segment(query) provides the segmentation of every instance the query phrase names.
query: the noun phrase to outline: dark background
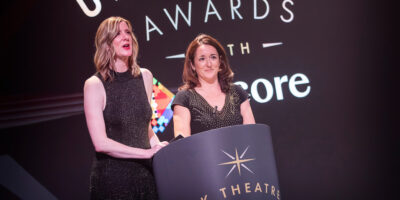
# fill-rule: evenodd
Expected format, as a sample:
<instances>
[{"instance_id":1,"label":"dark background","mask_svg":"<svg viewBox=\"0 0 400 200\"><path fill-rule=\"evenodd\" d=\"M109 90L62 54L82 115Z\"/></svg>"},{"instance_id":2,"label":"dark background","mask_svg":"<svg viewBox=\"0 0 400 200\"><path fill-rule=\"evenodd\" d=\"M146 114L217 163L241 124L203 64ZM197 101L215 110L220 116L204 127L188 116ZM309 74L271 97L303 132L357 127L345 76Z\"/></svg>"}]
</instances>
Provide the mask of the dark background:
<instances>
[{"instance_id":1,"label":"dark background","mask_svg":"<svg viewBox=\"0 0 400 200\"><path fill-rule=\"evenodd\" d=\"M280 20L280 15L289 16L282 8L282 1L269 0L270 12L266 19L258 20L253 19L253 1L242 0L239 11L244 18L232 20L228 0L212 0L221 17L221 21L214 15L210 15L207 23L204 22L207 0L192 1L192 16L190 28L180 16L178 30L174 29L164 12L165 7L174 18L177 3L186 14L189 1L126 1L102 1L102 11L95 17L89 17L84 14L76 1L25 0L4 2L1 8L1 24L0 39L1 43L0 118L0 153L11 157L50 192L59 199L89 199L88 191L90 167L93 151L82 109L82 89L85 80L95 72L93 61L95 32L100 23L109 16L122 16L131 21L139 43L139 65L151 70L154 76L174 93L180 85L183 59L165 59L166 56L183 53L191 40L199 33L207 33L218 39L225 46L232 42L235 46L234 55L229 57L235 76L235 81L244 81L249 85L259 77L273 82L274 77L303 73L310 79L311 93L302 99L290 95L287 84L283 84L284 100L278 101L275 94L267 103L250 102L257 122L271 126L282 195L283 199L392 199L394 193L396 173L395 160L399 159L395 153L398 142L394 127L396 94L399 90L394 80L395 15L391 2L347 1L343 0L331 1L322 0L294 1L294 6L286 6L295 14L292 23L285 23ZM149 17L165 34L160 35L155 31L150 33L150 41L146 41L145 16ZM164 140L172 138L172 122L159 137ZM250 54L240 54L239 42L249 42ZM262 42L283 42L283 45L261 49ZM7 197L16 197L2 185L0 195ZM259 13L264 14L263 2L258 0ZM89 1L85 1L91 9L95 6ZM259 86L260 96L266 95Z\"/></svg>"}]
</instances>

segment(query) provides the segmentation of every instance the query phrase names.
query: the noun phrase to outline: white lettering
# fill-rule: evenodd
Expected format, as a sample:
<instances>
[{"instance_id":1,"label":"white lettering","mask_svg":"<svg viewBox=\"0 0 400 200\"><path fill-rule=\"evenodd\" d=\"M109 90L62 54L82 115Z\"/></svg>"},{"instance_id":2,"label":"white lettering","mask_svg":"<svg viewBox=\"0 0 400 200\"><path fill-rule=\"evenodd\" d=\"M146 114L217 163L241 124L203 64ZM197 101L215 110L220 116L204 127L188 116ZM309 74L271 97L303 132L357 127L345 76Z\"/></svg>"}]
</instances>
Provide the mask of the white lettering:
<instances>
[{"instance_id":1,"label":"white lettering","mask_svg":"<svg viewBox=\"0 0 400 200\"><path fill-rule=\"evenodd\" d=\"M207 6L206 14L205 17L205 21L203 22L207 23L208 21L208 16L212 14L215 14L221 22L222 19L219 14L214 5L212 2L212 0L209 0ZM212 7L213 11L210 12L209 9L210 11L210 7Z\"/></svg>"},{"instance_id":2,"label":"white lettering","mask_svg":"<svg viewBox=\"0 0 400 200\"><path fill-rule=\"evenodd\" d=\"M237 0L237 5L234 6L233 4L233 0L230 1L231 11L231 16L233 21L235 18L235 12L236 14L239 18L239 19L243 19L243 18L239 12L237 10L241 5L241 1L239 0Z\"/></svg>"},{"instance_id":3,"label":"white lettering","mask_svg":"<svg viewBox=\"0 0 400 200\"><path fill-rule=\"evenodd\" d=\"M177 29L178 31L178 22L179 14L181 15L184 20L185 20L189 27L191 26L191 3L189 0L188 11L188 16L184 15L183 11L182 11L178 5L179 4L176 4L175 17L175 22L172 18L168 12L166 8L163 9L168 18L174 27L176 31Z\"/></svg>"},{"instance_id":4,"label":"white lettering","mask_svg":"<svg viewBox=\"0 0 400 200\"><path fill-rule=\"evenodd\" d=\"M309 94L311 90L311 86L307 85L305 91L300 91L296 86L307 84L311 83L310 82L307 76L301 73L297 73L292 75L288 81L288 75L274 77L274 83L275 87L276 97L278 101L284 100L282 84L288 82L288 86L290 93L294 96L298 98L304 98ZM250 90L250 94L253 98L253 99L259 103L265 103L271 100L274 94L274 88L270 81L263 78L259 78L254 81L251 85ZM246 82L242 81L236 81L234 84L241 86L245 91L250 87ZM260 83L265 87L266 96L264 98L260 96L259 91L261 91L265 88L259 88Z\"/></svg>"},{"instance_id":5,"label":"white lettering","mask_svg":"<svg viewBox=\"0 0 400 200\"><path fill-rule=\"evenodd\" d=\"M254 2L254 11L253 9L254 15L254 19L258 19L257 20L263 19L267 17L269 13L269 4L267 0L263 0L264 4L265 4L266 10L264 14L265 15L260 16L258 15L257 6L257 0L252 1Z\"/></svg>"},{"instance_id":6,"label":"white lettering","mask_svg":"<svg viewBox=\"0 0 400 200\"><path fill-rule=\"evenodd\" d=\"M273 89L272 85L268 80L260 78L260 79L255 80L251 86L251 92L253 99L260 103L265 103L272 99L273 93ZM265 98L263 99L259 96L258 89L258 84L261 83L264 85L267 94Z\"/></svg>"},{"instance_id":7,"label":"white lettering","mask_svg":"<svg viewBox=\"0 0 400 200\"><path fill-rule=\"evenodd\" d=\"M298 73L292 76L289 81L289 89L291 93L295 96L299 98L302 98L306 96L310 93L311 87L312 86L307 86L307 89L303 92L298 91L296 87L296 85L307 84L309 83L309 81L307 77L304 74ZM297 78L300 78L300 80L296 81Z\"/></svg>"},{"instance_id":8,"label":"white lettering","mask_svg":"<svg viewBox=\"0 0 400 200\"><path fill-rule=\"evenodd\" d=\"M230 51L230 55L233 56L233 48L234 44L228 44L227 47L228 47Z\"/></svg>"},{"instance_id":9,"label":"white lettering","mask_svg":"<svg viewBox=\"0 0 400 200\"><path fill-rule=\"evenodd\" d=\"M93 10L89 10L86 4L83 0L76 0L79 5L85 14L90 17L94 17L98 15L100 13L102 6L100 0L93 0L93 2L95 5L95 9Z\"/></svg>"},{"instance_id":10,"label":"white lettering","mask_svg":"<svg viewBox=\"0 0 400 200\"><path fill-rule=\"evenodd\" d=\"M294 3L292 0L285 0L282 2L282 6L285 11L287 11L290 15L289 19L285 19L281 14L280 16L281 20L286 23L289 23L293 21L294 17L294 15L292 11L287 8L287 4L290 3L293 7Z\"/></svg>"},{"instance_id":11,"label":"white lettering","mask_svg":"<svg viewBox=\"0 0 400 200\"><path fill-rule=\"evenodd\" d=\"M285 75L281 77L275 77L274 79L275 87L277 98L277 100L283 100L283 94L282 87L282 83L287 82L288 82L288 78L287 75Z\"/></svg>"},{"instance_id":12,"label":"white lettering","mask_svg":"<svg viewBox=\"0 0 400 200\"><path fill-rule=\"evenodd\" d=\"M146 22L146 40L149 41L150 39L150 32L154 31L155 30L161 35L163 35L163 33L154 23L146 14L145 18ZM150 30L149 28L149 22L153 27Z\"/></svg>"},{"instance_id":13,"label":"white lettering","mask_svg":"<svg viewBox=\"0 0 400 200\"><path fill-rule=\"evenodd\" d=\"M246 46L243 45L243 43L240 43L241 49L242 54L244 54L245 49L246 50L248 55L249 53L250 55L250 51L249 44L250 43L246 42Z\"/></svg>"}]
</instances>

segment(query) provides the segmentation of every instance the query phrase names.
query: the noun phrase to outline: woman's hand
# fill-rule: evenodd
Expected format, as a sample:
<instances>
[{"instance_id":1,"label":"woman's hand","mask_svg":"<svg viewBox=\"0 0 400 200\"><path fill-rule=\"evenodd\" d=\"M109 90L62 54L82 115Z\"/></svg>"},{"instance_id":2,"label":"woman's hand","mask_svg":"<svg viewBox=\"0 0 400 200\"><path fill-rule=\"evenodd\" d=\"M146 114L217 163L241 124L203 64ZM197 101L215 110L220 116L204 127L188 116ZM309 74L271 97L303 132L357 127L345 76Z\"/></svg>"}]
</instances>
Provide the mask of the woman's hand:
<instances>
[{"instance_id":1,"label":"woman's hand","mask_svg":"<svg viewBox=\"0 0 400 200\"><path fill-rule=\"evenodd\" d=\"M164 141L162 142L160 142L154 145L153 145L151 149L149 149L148 154L148 158L150 158L154 156L158 151L169 144L168 142Z\"/></svg>"}]
</instances>

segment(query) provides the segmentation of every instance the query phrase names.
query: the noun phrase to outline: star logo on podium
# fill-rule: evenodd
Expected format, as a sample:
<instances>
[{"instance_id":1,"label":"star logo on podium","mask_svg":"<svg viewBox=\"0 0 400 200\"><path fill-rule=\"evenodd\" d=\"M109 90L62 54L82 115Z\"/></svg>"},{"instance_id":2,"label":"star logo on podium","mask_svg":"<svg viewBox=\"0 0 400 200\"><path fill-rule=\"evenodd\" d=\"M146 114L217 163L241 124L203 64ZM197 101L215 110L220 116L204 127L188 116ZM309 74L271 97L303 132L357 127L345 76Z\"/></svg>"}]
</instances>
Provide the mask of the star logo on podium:
<instances>
[{"instance_id":1,"label":"star logo on podium","mask_svg":"<svg viewBox=\"0 0 400 200\"><path fill-rule=\"evenodd\" d=\"M221 151L231 159L232 159L232 161L221 163L217 165L232 165L232 167L226 176L227 177L231 174L234 169L237 168L238 170L239 175L241 175L241 167L242 167L250 172L254 174L244 163L255 160L255 158L245 159L243 159L243 158L249 147L249 145L243 152L239 157L238 154L237 148L235 148L235 156L233 156L226 152L222 150Z\"/></svg>"}]
</instances>

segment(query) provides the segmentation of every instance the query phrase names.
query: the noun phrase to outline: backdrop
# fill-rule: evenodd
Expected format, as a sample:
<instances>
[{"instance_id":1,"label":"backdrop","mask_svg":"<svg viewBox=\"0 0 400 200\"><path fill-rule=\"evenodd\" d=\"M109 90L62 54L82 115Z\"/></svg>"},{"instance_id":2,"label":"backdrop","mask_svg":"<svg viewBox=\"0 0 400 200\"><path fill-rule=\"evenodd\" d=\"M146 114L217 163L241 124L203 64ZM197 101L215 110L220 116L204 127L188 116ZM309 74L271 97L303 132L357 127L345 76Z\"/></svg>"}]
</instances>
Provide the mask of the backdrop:
<instances>
[{"instance_id":1,"label":"backdrop","mask_svg":"<svg viewBox=\"0 0 400 200\"><path fill-rule=\"evenodd\" d=\"M27 191L9 189L25 187L36 193L62 199L88 199L91 160L94 153L85 122L82 104L82 92L84 81L96 72L93 63L95 33L100 23L109 16L121 16L131 21L139 43L139 66L150 69L158 82L153 105L156 109L153 121L154 130L163 141L173 137L173 125L170 118L169 101L182 83L181 75L186 47L199 33L206 33L218 39L226 49L235 76L234 81L244 87L251 96L251 104L257 123L270 125L277 164L282 199L388 199L391 195L392 181L395 174L394 159L398 159L393 152L395 148L394 119L395 86L393 33L390 29L395 22L390 2L383 4L358 0L350 1L302 0L165 0L161 1L111 0L62 1L40 0L21 0L3 3L1 9L1 99L0 110L1 195L10 198L23 198ZM16 169L21 170L15 175L11 174Z\"/></svg>"}]
</instances>

